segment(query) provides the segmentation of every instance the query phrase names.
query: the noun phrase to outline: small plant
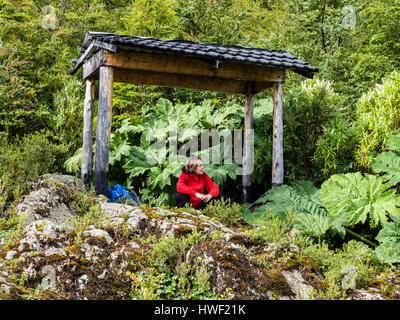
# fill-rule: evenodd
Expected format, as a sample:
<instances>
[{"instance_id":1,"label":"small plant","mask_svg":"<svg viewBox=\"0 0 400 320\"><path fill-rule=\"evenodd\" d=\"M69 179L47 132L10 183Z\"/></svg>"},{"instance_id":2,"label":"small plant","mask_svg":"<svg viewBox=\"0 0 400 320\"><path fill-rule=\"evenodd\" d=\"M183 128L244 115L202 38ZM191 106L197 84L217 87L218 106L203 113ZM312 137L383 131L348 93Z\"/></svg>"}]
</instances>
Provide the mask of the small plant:
<instances>
[{"instance_id":1,"label":"small plant","mask_svg":"<svg viewBox=\"0 0 400 320\"><path fill-rule=\"evenodd\" d=\"M367 285L373 280L376 273L380 268L380 263L375 260L373 250L366 245L359 241L351 240L340 249L334 251L329 248L329 244L323 241L318 243L307 242L307 245L302 245L305 254L312 258L320 267L320 272L322 272L325 278L326 288L320 291L316 294L315 298L320 299L342 299L346 294L346 290L352 288L353 289Z\"/></svg>"},{"instance_id":2,"label":"small plant","mask_svg":"<svg viewBox=\"0 0 400 320\"><path fill-rule=\"evenodd\" d=\"M138 299L220 299L225 297L213 294L209 281L210 277L205 266L200 259L196 259L193 263L187 264L182 258L187 250L192 246L204 243L208 236L194 230L191 234L178 238L171 236L157 239L153 237L145 242L152 245L152 248L146 256L146 260L141 264L141 268L134 273L127 274L132 280L131 298Z\"/></svg>"},{"instance_id":3,"label":"small plant","mask_svg":"<svg viewBox=\"0 0 400 320\"><path fill-rule=\"evenodd\" d=\"M287 241L286 235L290 228L289 227L288 223L282 220L278 217L271 215L266 215L263 220L259 220L258 226L245 231L245 235L253 241L262 245L265 245L269 243L282 243ZM249 218L245 216L246 220L249 221ZM251 214L249 212L249 217Z\"/></svg>"},{"instance_id":4,"label":"small plant","mask_svg":"<svg viewBox=\"0 0 400 320\"><path fill-rule=\"evenodd\" d=\"M231 203L231 200L229 198L225 199L222 196L220 200L211 200L211 203L205 207L202 211L205 215L216 218L224 222L228 226L237 226L240 224L238 221L242 216L242 209L240 205L236 203Z\"/></svg>"},{"instance_id":5,"label":"small plant","mask_svg":"<svg viewBox=\"0 0 400 320\"><path fill-rule=\"evenodd\" d=\"M82 242L81 235L83 231L87 229L90 225L94 225L96 227L101 227L103 223L106 223L108 218L106 215L105 217L103 212L100 208L100 204L93 201L93 195L88 194L84 192L82 193L76 193L74 201L74 209L78 214L73 216L72 218L68 220L67 224L72 227L75 233L74 242L79 246Z\"/></svg>"}]
</instances>

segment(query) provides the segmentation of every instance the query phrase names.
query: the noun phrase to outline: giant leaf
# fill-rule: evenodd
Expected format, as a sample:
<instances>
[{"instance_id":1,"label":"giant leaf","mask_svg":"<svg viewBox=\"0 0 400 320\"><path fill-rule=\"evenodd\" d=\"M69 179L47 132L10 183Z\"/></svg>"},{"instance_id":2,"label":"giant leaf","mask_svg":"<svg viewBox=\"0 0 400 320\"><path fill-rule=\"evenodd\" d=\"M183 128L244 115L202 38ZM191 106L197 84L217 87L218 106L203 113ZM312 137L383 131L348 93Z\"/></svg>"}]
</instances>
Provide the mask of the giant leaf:
<instances>
[{"instance_id":1,"label":"giant leaf","mask_svg":"<svg viewBox=\"0 0 400 320\"><path fill-rule=\"evenodd\" d=\"M400 217L396 215L393 222L384 223L382 228L375 239L381 243L375 250L377 257L384 262L389 263L400 263Z\"/></svg>"},{"instance_id":2,"label":"giant leaf","mask_svg":"<svg viewBox=\"0 0 400 320\"><path fill-rule=\"evenodd\" d=\"M386 143L389 150L397 152L400 152L400 134L396 134L398 135L392 135L388 137L387 143Z\"/></svg>"},{"instance_id":3,"label":"giant leaf","mask_svg":"<svg viewBox=\"0 0 400 320\"><path fill-rule=\"evenodd\" d=\"M396 184L400 182L400 156L393 152L389 151L390 152L385 152L380 154L375 158L373 163L372 168L375 173L383 173L385 178L388 179L390 184Z\"/></svg>"},{"instance_id":4,"label":"giant leaf","mask_svg":"<svg viewBox=\"0 0 400 320\"><path fill-rule=\"evenodd\" d=\"M372 227L387 221L387 216L394 216L399 214L400 196L396 194L394 189L390 189L393 185L385 182L385 178L367 174L364 176L358 172L356 173L340 174L332 176L322 184L320 197L323 204L330 215L346 215L349 223L353 225L360 222L363 223L368 219Z\"/></svg>"},{"instance_id":5,"label":"giant leaf","mask_svg":"<svg viewBox=\"0 0 400 320\"><path fill-rule=\"evenodd\" d=\"M117 162L122 160L121 159L124 157L128 157L132 151L132 146L128 144L126 140L125 140L116 146L114 150L110 150L109 159L109 164L112 165Z\"/></svg>"}]
</instances>

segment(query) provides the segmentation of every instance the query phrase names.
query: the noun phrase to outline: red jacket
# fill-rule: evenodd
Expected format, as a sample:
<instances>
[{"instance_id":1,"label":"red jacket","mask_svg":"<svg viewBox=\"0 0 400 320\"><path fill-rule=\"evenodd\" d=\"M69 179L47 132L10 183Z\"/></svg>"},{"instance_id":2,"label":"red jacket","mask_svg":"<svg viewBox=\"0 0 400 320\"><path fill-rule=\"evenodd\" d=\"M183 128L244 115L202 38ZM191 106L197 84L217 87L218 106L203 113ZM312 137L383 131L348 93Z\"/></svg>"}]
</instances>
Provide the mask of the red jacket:
<instances>
[{"instance_id":1,"label":"red jacket","mask_svg":"<svg viewBox=\"0 0 400 320\"><path fill-rule=\"evenodd\" d=\"M198 192L199 193L205 194L207 192L214 197L217 197L219 194L219 188L206 173L203 172L202 176L187 172L183 167L181 174L177 183L177 192L187 194L189 194L191 203L194 208L197 208L202 201L194 195Z\"/></svg>"}]
</instances>

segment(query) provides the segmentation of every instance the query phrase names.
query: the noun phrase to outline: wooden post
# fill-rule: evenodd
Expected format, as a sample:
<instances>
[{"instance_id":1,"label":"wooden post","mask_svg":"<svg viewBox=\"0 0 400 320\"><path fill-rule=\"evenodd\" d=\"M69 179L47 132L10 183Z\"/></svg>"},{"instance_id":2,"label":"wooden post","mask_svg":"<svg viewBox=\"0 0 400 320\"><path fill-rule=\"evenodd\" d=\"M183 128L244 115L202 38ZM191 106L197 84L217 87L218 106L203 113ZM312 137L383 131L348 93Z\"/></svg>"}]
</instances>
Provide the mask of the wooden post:
<instances>
[{"instance_id":1,"label":"wooden post","mask_svg":"<svg viewBox=\"0 0 400 320\"><path fill-rule=\"evenodd\" d=\"M112 108L113 76L113 67L101 66L99 74L100 85L99 88L99 97L98 114L96 136L95 166L94 171L94 185L96 194L102 194L107 196L108 183L107 178L109 157L110 139L111 128Z\"/></svg>"},{"instance_id":2,"label":"wooden post","mask_svg":"<svg viewBox=\"0 0 400 320\"><path fill-rule=\"evenodd\" d=\"M272 188L282 185L284 181L284 170L283 147L283 121L282 90L282 83L274 83L274 94L273 117L273 148L272 171Z\"/></svg>"},{"instance_id":3,"label":"wooden post","mask_svg":"<svg viewBox=\"0 0 400 320\"><path fill-rule=\"evenodd\" d=\"M95 86L95 80L86 80L86 89L83 118L84 116L83 133L82 156L81 179L86 187L89 189L90 187L90 182L92 175L92 151L93 141L92 137L93 117L94 98Z\"/></svg>"},{"instance_id":4,"label":"wooden post","mask_svg":"<svg viewBox=\"0 0 400 320\"><path fill-rule=\"evenodd\" d=\"M253 134L253 115L254 95L253 90L249 89L246 94L246 98L244 118L245 129L244 132L244 150L242 168L243 166L242 185L242 203L249 203L251 200L251 180L250 175L253 170L254 163L253 165L254 158L252 144L250 144L250 140L255 138L249 136Z\"/></svg>"}]
</instances>

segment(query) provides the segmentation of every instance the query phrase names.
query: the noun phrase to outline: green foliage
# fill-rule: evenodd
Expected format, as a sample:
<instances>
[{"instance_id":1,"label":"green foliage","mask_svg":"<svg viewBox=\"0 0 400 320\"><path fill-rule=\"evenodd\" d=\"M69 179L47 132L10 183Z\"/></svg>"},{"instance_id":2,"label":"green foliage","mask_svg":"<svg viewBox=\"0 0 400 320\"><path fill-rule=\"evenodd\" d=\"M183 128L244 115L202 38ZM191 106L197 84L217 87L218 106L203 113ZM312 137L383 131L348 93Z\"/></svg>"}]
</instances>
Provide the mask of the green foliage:
<instances>
[{"instance_id":1,"label":"green foliage","mask_svg":"<svg viewBox=\"0 0 400 320\"><path fill-rule=\"evenodd\" d=\"M179 257L184 251L187 247L196 245L204 242L206 237L200 233L194 231L185 237L177 238L173 236L165 237L156 242L149 256L149 260L152 265L159 267L171 266L175 265Z\"/></svg>"},{"instance_id":2,"label":"green foliage","mask_svg":"<svg viewBox=\"0 0 400 320\"><path fill-rule=\"evenodd\" d=\"M83 243L82 236L82 232L88 229L89 226L92 225L96 227L102 227L105 223L109 222L110 218L100 208L99 203L95 200L95 196L92 191L88 193L84 191L75 193L72 205L74 210L78 213L72 217L67 223L74 231L74 240L75 244L80 245Z\"/></svg>"},{"instance_id":3,"label":"green foliage","mask_svg":"<svg viewBox=\"0 0 400 320\"><path fill-rule=\"evenodd\" d=\"M354 164L354 151L357 147L357 135L356 128L344 118L338 118L340 117L331 119L324 127L322 134L315 145L315 150L312 161L316 169L321 171L321 173L325 179L336 173L345 173L351 170Z\"/></svg>"},{"instance_id":4,"label":"green foliage","mask_svg":"<svg viewBox=\"0 0 400 320\"><path fill-rule=\"evenodd\" d=\"M317 190L310 181L301 181L297 186L297 188L285 185L271 189L262 197L257 200L256 204L264 203L264 205L258 208L257 211L265 211L265 209L270 210L272 214L278 216L284 220L290 220L290 213L306 212L313 214L321 214L325 211L321 207L318 199Z\"/></svg>"},{"instance_id":5,"label":"green foliage","mask_svg":"<svg viewBox=\"0 0 400 320\"><path fill-rule=\"evenodd\" d=\"M262 245L266 245L272 242L276 244L285 243L288 241L286 236L290 226L287 222L282 220L278 216L266 215L268 216L253 213L249 212L245 212L242 217L249 223L258 226L245 231L245 235L249 237L251 240L261 244Z\"/></svg>"},{"instance_id":6,"label":"green foliage","mask_svg":"<svg viewBox=\"0 0 400 320\"><path fill-rule=\"evenodd\" d=\"M47 131L42 131L25 136L20 139L8 142L7 135L0 133L0 192L3 204L12 202L19 199L19 196L26 191L28 182L35 181L41 175L47 173L53 173L61 169L61 165L60 161L63 157L66 149L64 145L55 140L51 132Z\"/></svg>"},{"instance_id":7,"label":"green foliage","mask_svg":"<svg viewBox=\"0 0 400 320\"><path fill-rule=\"evenodd\" d=\"M332 172L332 169L341 170L348 168L350 160L349 161L347 152L344 160L342 157L343 167L336 165L339 161L335 159L343 155L339 150L351 148L352 132L347 129L342 129L346 125L346 121L342 120L345 109L341 105L341 100L339 95L333 90L331 82L324 80L313 79L302 82L300 87L293 89L285 95L284 103L285 107L284 120L284 143L285 147L284 151L285 167L288 177L288 181L293 181L301 179L308 179L319 183L323 178L320 172L321 167L326 170L321 172L325 174ZM329 137L330 133L336 131L339 136Z\"/></svg>"},{"instance_id":8,"label":"green foliage","mask_svg":"<svg viewBox=\"0 0 400 320\"><path fill-rule=\"evenodd\" d=\"M391 264L400 262L400 220L399 216L394 217L392 222L383 223L383 227L378 234L376 238L381 244L376 248L375 252L378 258L384 262Z\"/></svg>"},{"instance_id":9,"label":"green foliage","mask_svg":"<svg viewBox=\"0 0 400 320\"><path fill-rule=\"evenodd\" d=\"M347 112L343 105L340 97L333 89L330 81L314 79L301 82L301 84L284 94L284 112L283 116L284 132L284 165L286 178L288 182L304 179L319 183L333 173L346 172L352 167L354 150L356 146L356 132L345 116ZM255 120L255 142L257 146L255 153L255 170L252 176L257 183L263 183L264 188L270 188L270 182L262 177L271 176L272 156L272 101L264 99L264 110L270 104L269 112L263 112L259 119Z\"/></svg>"},{"instance_id":10,"label":"green foliage","mask_svg":"<svg viewBox=\"0 0 400 320\"><path fill-rule=\"evenodd\" d=\"M384 150L385 145L389 136L400 132L400 119L398 113L398 107L400 103L400 72L395 71L383 79L382 84L377 84L376 87L364 94L356 104L357 123L359 134L360 147L357 152L358 164L363 167L370 167L372 159L380 152Z\"/></svg>"},{"instance_id":11,"label":"green foliage","mask_svg":"<svg viewBox=\"0 0 400 320\"><path fill-rule=\"evenodd\" d=\"M67 172L72 173L78 174L80 172L82 159L82 148L78 148L75 153L65 161L63 165Z\"/></svg>"},{"instance_id":12,"label":"green foliage","mask_svg":"<svg viewBox=\"0 0 400 320\"><path fill-rule=\"evenodd\" d=\"M266 19L269 24L264 28L270 33L263 38L266 47L283 48L313 64L322 68L317 78L332 80L336 91L342 95L349 104L353 104L362 94L385 76L399 67L398 54L399 50L398 39L400 28L396 22L400 14L400 10L395 1L340 0L336 1L306 1L291 0L287 1L277 1L264 13L270 19ZM294 80L289 86L297 86L298 79ZM351 6L352 10L345 10L345 6Z\"/></svg>"},{"instance_id":13,"label":"green foliage","mask_svg":"<svg viewBox=\"0 0 400 320\"><path fill-rule=\"evenodd\" d=\"M392 184L386 183L384 178L368 174L363 175L359 172L353 173L334 175L322 184L320 197L323 205L325 206L330 215L334 216L341 215L345 215L349 224L353 225L359 223L363 223L368 219L372 228L386 222L388 216L392 217L398 215L400 211L398 207L400 204L400 195L396 194L396 190L392 188Z\"/></svg>"},{"instance_id":14,"label":"green foliage","mask_svg":"<svg viewBox=\"0 0 400 320\"><path fill-rule=\"evenodd\" d=\"M333 251L329 249L328 244L324 242L316 244L310 244L304 247L305 252L316 261L324 275L328 286L323 292L319 293L319 299L337 299L342 295L346 278L346 270L350 269L354 270L355 282L355 288L368 284L373 280L374 276L379 268L379 265L374 258L374 254L373 250L361 242L352 240L345 244L342 249ZM327 297L325 296L330 293L334 297Z\"/></svg>"},{"instance_id":15,"label":"green foliage","mask_svg":"<svg viewBox=\"0 0 400 320\"><path fill-rule=\"evenodd\" d=\"M131 9L128 16L124 18L124 28L128 34L132 34L140 36L159 37L169 39L174 38L179 30L177 26L178 19L175 13L174 7L177 1L173 0L155 0L150 2L145 0L140 0L132 2Z\"/></svg>"},{"instance_id":16,"label":"green foliage","mask_svg":"<svg viewBox=\"0 0 400 320\"><path fill-rule=\"evenodd\" d=\"M155 240L150 252L147 256L146 268L130 274L131 279L134 280L131 292L131 297L137 299L195 299L199 300L208 299L222 299L225 297L219 294L215 295L212 292L209 280L210 277L205 266L198 259L189 265L184 262L179 262L181 257L190 246L200 245L204 243L207 237L200 233L195 231L184 237L164 237Z\"/></svg>"},{"instance_id":17,"label":"green foliage","mask_svg":"<svg viewBox=\"0 0 400 320\"><path fill-rule=\"evenodd\" d=\"M400 183L400 174L399 170L400 160L400 134L394 135L388 137L387 143L387 147L389 151L381 153L373 160L372 169L375 173L379 174L383 174L383 177L388 180L389 183L394 185Z\"/></svg>"},{"instance_id":18,"label":"green foliage","mask_svg":"<svg viewBox=\"0 0 400 320\"><path fill-rule=\"evenodd\" d=\"M270 97L260 99L255 101L253 113L254 137L254 143L256 147L254 151L254 170L251 176L252 181L265 187L269 187L270 182L263 177L271 176L272 160L272 156L271 152L272 148L272 138L271 134L272 130L272 126L273 102L271 97Z\"/></svg>"},{"instance_id":19,"label":"green foliage","mask_svg":"<svg viewBox=\"0 0 400 320\"><path fill-rule=\"evenodd\" d=\"M121 126L111 137L110 156L110 168L111 183L118 181L122 184L120 171L124 170L124 178L127 185L132 187L133 179L140 190L141 198L149 204L166 205L173 205L175 201L176 183L186 159L187 154L177 154L188 142L195 141L200 146L202 129L214 128L222 134L222 130L236 128L241 121L241 116L238 112L240 106L232 102L219 106L210 100L205 100L202 104L198 105L176 103L175 105L165 99L159 99L154 109L144 109L142 115L122 121ZM224 153L223 144L219 140L214 147L201 151L200 155L204 160L209 159L209 163L205 163L205 172L219 185L224 183L228 177L235 180L237 164L223 164ZM72 158L65 164L72 168L79 163L79 152ZM212 163L215 159L219 163ZM217 159L213 156L219 154ZM140 181L145 184L140 186ZM143 117L146 121L140 121Z\"/></svg>"},{"instance_id":20,"label":"green foliage","mask_svg":"<svg viewBox=\"0 0 400 320\"><path fill-rule=\"evenodd\" d=\"M204 208L202 211L204 215L217 218L222 221L228 226L236 226L240 225L239 220L242 215L242 209L240 205L236 203L231 203L231 199L224 199L223 197L219 200L211 200L211 203Z\"/></svg>"},{"instance_id":21,"label":"green foliage","mask_svg":"<svg viewBox=\"0 0 400 320\"><path fill-rule=\"evenodd\" d=\"M77 81L74 77L65 81L62 89L54 95L54 107L56 112L53 118L54 124L54 131L58 139L64 143L68 149L69 155L79 147L82 143L83 121L83 103L85 96L85 87L84 83Z\"/></svg>"},{"instance_id":22,"label":"green foliage","mask_svg":"<svg viewBox=\"0 0 400 320\"><path fill-rule=\"evenodd\" d=\"M1 1L0 8L0 130L9 132L12 137L29 133L46 128L59 132L62 126L64 131L70 128L70 133L77 129L76 121L71 112L76 106L75 101L82 101L82 85L73 87L74 80L69 79L69 70L71 66L71 59L78 55L77 46L81 44L86 32L92 30L114 32L120 23L120 17L124 15L126 11L121 5L117 5L112 8L107 8L103 1L98 0L87 3L78 0L37 2L23 0L16 3ZM48 21L49 16L53 16L56 20L55 29L43 27L42 23ZM55 10L44 14L41 9L50 4ZM63 119L63 125L59 123L60 116L72 117ZM79 139L79 137L67 135L65 139ZM60 109L65 102L66 110ZM76 140L67 142L74 145ZM79 117L79 113L75 113L75 117ZM64 100L70 97L72 101ZM71 119L71 127L68 126Z\"/></svg>"},{"instance_id":23,"label":"green foliage","mask_svg":"<svg viewBox=\"0 0 400 320\"><path fill-rule=\"evenodd\" d=\"M390 151L389 152L385 152L378 155L374 160L372 165L372 169L374 172L379 174L382 173L384 174L384 178L389 180L388 183L394 185L400 182L400 158L398 154Z\"/></svg>"},{"instance_id":24,"label":"green foliage","mask_svg":"<svg viewBox=\"0 0 400 320\"><path fill-rule=\"evenodd\" d=\"M319 196L320 190L313 185L310 181L301 181L291 186L285 185L271 189L255 203L263 204L253 213L256 214L264 213L266 220L269 215L274 216L279 218L303 233L318 238L324 236L328 230L332 237L337 234L343 238L345 234L344 226L346 222L342 217L333 217L329 216L326 210L322 205Z\"/></svg>"},{"instance_id":25,"label":"green foliage","mask_svg":"<svg viewBox=\"0 0 400 320\"><path fill-rule=\"evenodd\" d=\"M270 217L275 217L287 223L289 227L294 227L302 233L320 239L333 240L326 235L332 235L339 234L343 240L346 233L359 239L376 248L376 255L379 260L388 263L397 263L399 258L396 250L399 244L397 232L399 221L400 195L396 193L394 186L398 183L396 162L400 148L400 135L389 136L387 144L389 151L381 154L376 157L373 168L383 176L364 174L359 172L333 175L321 185L321 189L316 188L310 181L300 181L291 186L285 185L270 190L255 203L261 205L253 214L252 223L264 225L269 221ZM377 240L381 243L378 247L366 238L370 237L374 232ZM354 232L350 227L355 227L357 231L357 227L364 232L363 236ZM365 222L368 222L370 229L365 229Z\"/></svg>"},{"instance_id":26,"label":"green foliage","mask_svg":"<svg viewBox=\"0 0 400 320\"><path fill-rule=\"evenodd\" d=\"M245 40L244 34L249 27L246 23L249 11L252 9L252 5L248 1L236 0L219 0L207 2L199 0L190 1L186 0L177 0L176 15L179 20L180 28L185 35L185 39L194 41L224 44L238 44Z\"/></svg>"}]
</instances>

